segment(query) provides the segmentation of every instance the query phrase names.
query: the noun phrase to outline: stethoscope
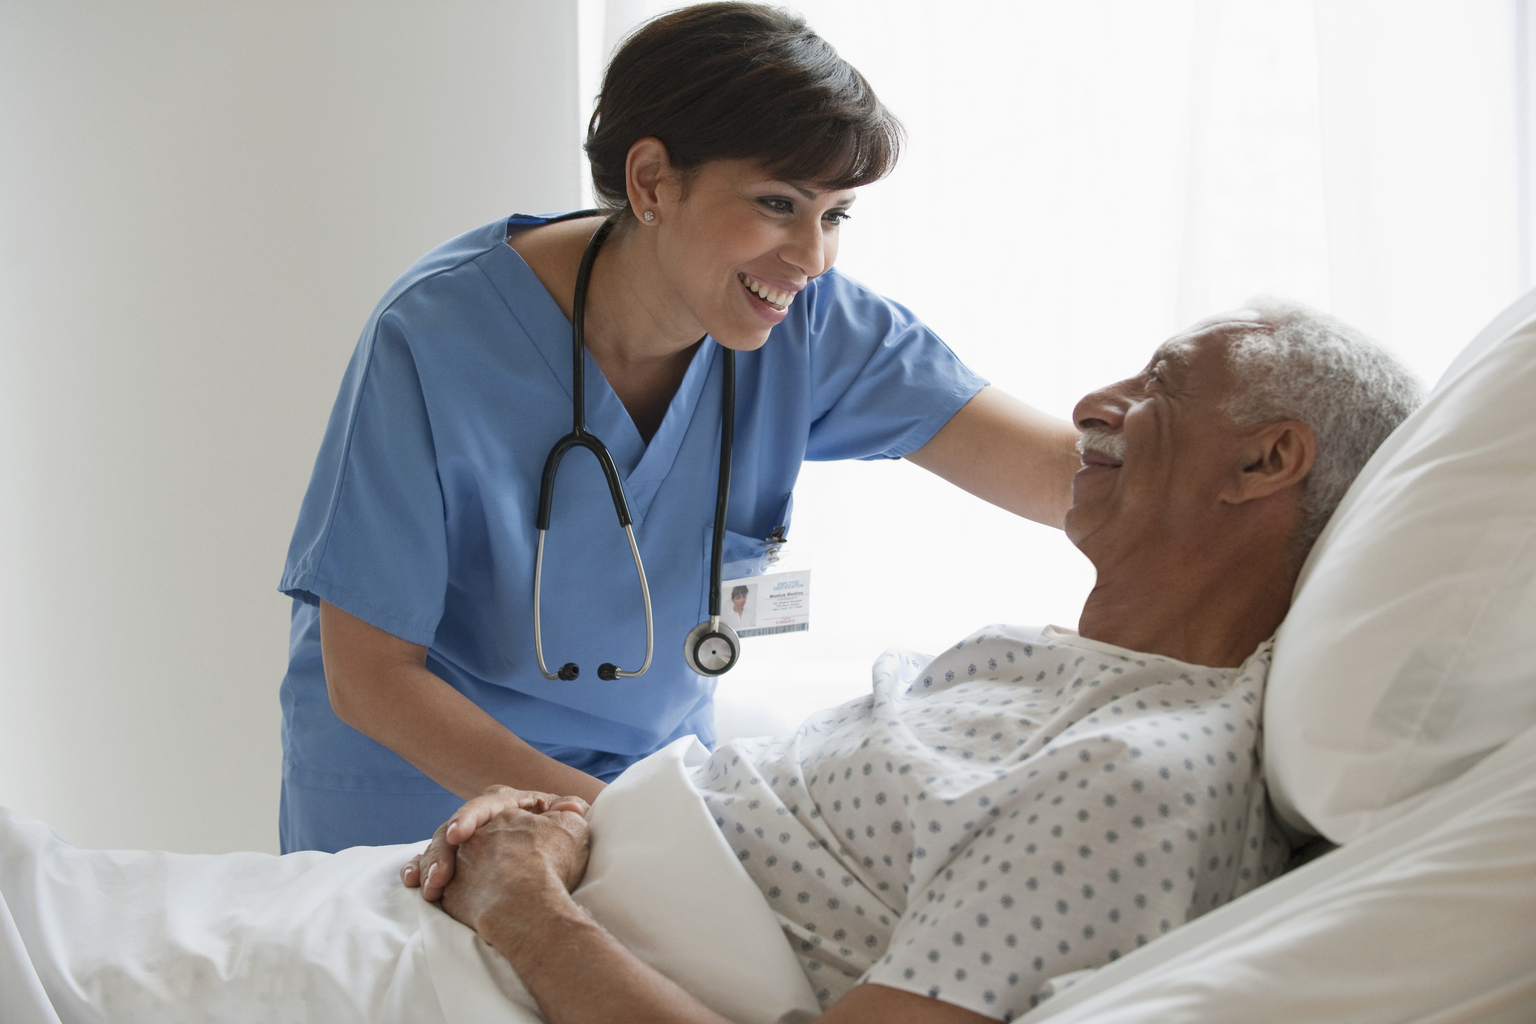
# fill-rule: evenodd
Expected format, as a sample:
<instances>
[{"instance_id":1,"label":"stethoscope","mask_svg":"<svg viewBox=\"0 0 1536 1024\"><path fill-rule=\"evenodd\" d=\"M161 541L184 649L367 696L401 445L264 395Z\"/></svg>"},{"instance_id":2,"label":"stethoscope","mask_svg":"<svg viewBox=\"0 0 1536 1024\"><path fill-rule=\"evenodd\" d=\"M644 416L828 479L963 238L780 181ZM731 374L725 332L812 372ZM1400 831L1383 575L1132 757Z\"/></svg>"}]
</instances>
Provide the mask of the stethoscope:
<instances>
[{"instance_id":1,"label":"stethoscope","mask_svg":"<svg viewBox=\"0 0 1536 1024\"><path fill-rule=\"evenodd\" d=\"M651 597L623 487L607 446L586 429L584 385L584 310L592 266L598 251L616 225L619 214L609 217L593 234L579 264L573 304L573 430L555 443L547 458L542 477L537 520L538 538L535 567L533 616L538 667L547 680L575 681L581 669L571 661L551 673L544 660L540 614L542 573L545 538L550 522L554 485L562 457L574 447L586 448L596 457L605 475L620 524L626 533L639 580L645 609L646 643L644 663L633 672L605 662L598 668L598 678L609 681L643 675L651 665L653 650L653 618ZM732 668L739 659L740 639L733 629L721 621L720 595L726 513L729 494L734 417L734 351L722 346L723 362L721 445L711 558L708 619L692 629L684 640L684 658L690 668L703 675L718 676ZM549 222L592 216L599 211L580 211Z\"/></svg>"}]
</instances>

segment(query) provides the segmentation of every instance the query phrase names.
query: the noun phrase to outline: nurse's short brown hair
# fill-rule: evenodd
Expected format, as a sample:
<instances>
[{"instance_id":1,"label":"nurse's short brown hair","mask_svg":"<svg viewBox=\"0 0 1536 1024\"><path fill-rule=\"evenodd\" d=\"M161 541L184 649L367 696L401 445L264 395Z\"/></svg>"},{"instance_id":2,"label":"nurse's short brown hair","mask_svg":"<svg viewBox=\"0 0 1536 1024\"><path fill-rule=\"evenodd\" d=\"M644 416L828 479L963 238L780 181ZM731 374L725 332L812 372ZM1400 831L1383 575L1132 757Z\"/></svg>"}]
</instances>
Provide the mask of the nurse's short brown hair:
<instances>
[{"instance_id":1,"label":"nurse's short brown hair","mask_svg":"<svg viewBox=\"0 0 1536 1024\"><path fill-rule=\"evenodd\" d=\"M629 148L640 138L655 136L666 146L672 166L686 173L714 160L752 160L783 180L837 190L868 184L890 173L897 160L904 130L861 75L795 13L754 2L703 3L664 14L642 25L623 43L607 67L585 142L598 201L611 210L626 207L625 164Z\"/></svg>"}]
</instances>

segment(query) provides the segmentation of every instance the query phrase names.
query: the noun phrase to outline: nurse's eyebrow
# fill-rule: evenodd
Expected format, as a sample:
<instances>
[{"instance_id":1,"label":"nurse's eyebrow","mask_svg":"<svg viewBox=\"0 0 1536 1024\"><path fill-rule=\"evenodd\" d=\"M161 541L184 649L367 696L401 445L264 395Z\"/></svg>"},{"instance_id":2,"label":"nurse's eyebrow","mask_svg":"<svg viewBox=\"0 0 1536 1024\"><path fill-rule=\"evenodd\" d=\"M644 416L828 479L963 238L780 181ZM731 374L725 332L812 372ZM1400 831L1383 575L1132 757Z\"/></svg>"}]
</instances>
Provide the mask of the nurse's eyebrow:
<instances>
[{"instance_id":1,"label":"nurse's eyebrow","mask_svg":"<svg viewBox=\"0 0 1536 1024\"><path fill-rule=\"evenodd\" d=\"M826 190L819 191L814 188L814 184L807 184L787 181L783 182L807 200L814 201ZM852 193L838 205L846 207L851 205L857 198L857 193Z\"/></svg>"}]
</instances>

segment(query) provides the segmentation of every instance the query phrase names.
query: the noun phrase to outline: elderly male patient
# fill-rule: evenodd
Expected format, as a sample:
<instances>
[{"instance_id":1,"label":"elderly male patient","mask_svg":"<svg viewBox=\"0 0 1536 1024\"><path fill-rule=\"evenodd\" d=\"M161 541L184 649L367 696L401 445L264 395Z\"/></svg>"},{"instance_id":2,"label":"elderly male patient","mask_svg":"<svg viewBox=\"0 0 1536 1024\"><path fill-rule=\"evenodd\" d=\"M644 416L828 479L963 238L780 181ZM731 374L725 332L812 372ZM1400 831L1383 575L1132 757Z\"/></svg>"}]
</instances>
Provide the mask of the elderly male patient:
<instances>
[{"instance_id":1,"label":"elderly male patient","mask_svg":"<svg viewBox=\"0 0 1536 1024\"><path fill-rule=\"evenodd\" d=\"M1203 322L1160 346L1141 373L1088 395L1075 408L1082 457L1065 530L1098 572L1077 630L987 627L933 659L893 651L876 663L873 695L812 717L791 737L728 742L695 771L695 783L732 847L778 917L825 1009L824 1022L1008 1020L1033 1005L1045 979L1104 963L1259 884L1277 872L1286 852L1268 821L1258 757L1258 722L1272 636L1285 614L1301 562L1348 485L1376 447L1419 401L1416 383L1389 357L1341 323L1296 306L1262 304ZM567 894L583 873L587 840L581 800L500 790L472 800L404 872L409 885L431 870L424 891L508 958L552 1021L719 1021L711 1011L638 961L585 914Z\"/></svg>"}]
</instances>

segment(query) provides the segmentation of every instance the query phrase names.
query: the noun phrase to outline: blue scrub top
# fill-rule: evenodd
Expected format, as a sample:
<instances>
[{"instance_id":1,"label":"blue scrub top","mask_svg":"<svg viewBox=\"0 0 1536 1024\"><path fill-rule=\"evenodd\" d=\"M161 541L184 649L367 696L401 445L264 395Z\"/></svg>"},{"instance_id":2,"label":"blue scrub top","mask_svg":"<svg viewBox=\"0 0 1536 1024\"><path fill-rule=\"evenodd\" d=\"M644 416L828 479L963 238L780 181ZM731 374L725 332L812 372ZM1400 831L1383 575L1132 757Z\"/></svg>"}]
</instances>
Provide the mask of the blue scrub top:
<instances>
[{"instance_id":1,"label":"blue scrub top","mask_svg":"<svg viewBox=\"0 0 1536 1024\"><path fill-rule=\"evenodd\" d=\"M536 667L532 619L535 519L543 464L552 445L571 429L571 324L506 238L547 218L518 215L471 231L426 254L387 291L363 332L334 407L290 547L280 589L293 598L290 662L281 690L283 751L282 846L285 851L413 841L427 836L462 803L392 751L341 722L330 709L321 662L317 600L322 598L381 629L429 649L428 668L537 749L606 780L677 737L691 733L713 743L713 679L696 675L683 663L683 638L705 615L720 436L722 358L714 339L704 339L649 445L589 355L585 373L587 428L607 444L623 480L654 604L655 655L647 675L611 682L596 678L602 661L635 668L644 656L643 604L627 542L596 460L578 448L561 465L545 552L542 613L546 662L580 664L580 679L548 682ZM803 459L901 458L923 445L985 384L910 312L832 270L809 283L760 351L738 354L734 461L727 522L724 579L763 572L769 535L790 525L793 486Z\"/></svg>"}]
</instances>

